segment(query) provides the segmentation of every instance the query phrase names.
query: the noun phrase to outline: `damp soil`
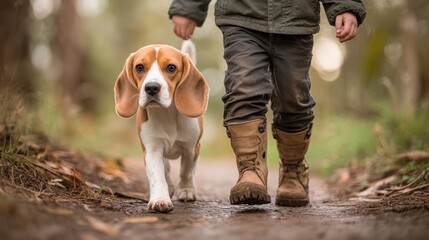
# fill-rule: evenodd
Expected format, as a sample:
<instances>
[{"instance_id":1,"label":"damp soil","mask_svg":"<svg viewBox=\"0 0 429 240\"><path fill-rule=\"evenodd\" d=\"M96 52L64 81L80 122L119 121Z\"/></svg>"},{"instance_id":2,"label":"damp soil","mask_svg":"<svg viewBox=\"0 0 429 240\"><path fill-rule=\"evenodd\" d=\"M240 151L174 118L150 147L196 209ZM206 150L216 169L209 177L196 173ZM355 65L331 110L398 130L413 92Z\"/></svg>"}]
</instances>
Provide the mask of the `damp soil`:
<instances>
[{"instance_id":1,"label":"damp soil","mask_svg":"<svg viewBox=\"0 0 429 240\"><path fill-rule=\"evenodd\" d=\"M230 205L228 199L230 187L234 184L237 176L235 163L231 161L201 159L196 170L196 181L199 198L197 202L183 203L173 199L174 209L171 213L163 214L148 212L146 194L148 188L143 161L135 159L122 159L120 163L121 171L108 178L102 173L100 165L94 164L94 159L75 156L62 158L77 170L86 181L98 184L99 189L94 196L89 197L84 194L64 192L60 194L42 192L14 189L12 184L2 184L0 188L0 239L82 239L86 240L99 239L256 239L407 239L428 239L429 231L429 207L427 199L424 204L414 205L406 200L394 203L363 203L349 200L336 194L336 189L328 185L324 179L312 175L310 182L310 194L311 202L308 206L296 208L274 206L273 203L264 205ZM269 180L269 192L274 203L278 174L276 169L270 169ZM176 184L179 166L179 161L173 161L171 173ZM125 194L108 194L118 191Z\"/></svg>"}]
</instances>

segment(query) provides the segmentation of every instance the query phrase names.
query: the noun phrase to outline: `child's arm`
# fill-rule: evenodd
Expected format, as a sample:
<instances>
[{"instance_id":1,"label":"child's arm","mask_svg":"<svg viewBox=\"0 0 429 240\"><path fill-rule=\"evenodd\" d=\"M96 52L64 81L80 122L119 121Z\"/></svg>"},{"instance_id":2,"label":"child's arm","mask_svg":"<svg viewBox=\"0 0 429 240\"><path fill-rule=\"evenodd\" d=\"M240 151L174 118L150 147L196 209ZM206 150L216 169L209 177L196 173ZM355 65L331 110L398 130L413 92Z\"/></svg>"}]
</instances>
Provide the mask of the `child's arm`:
<instances>
[{"instance_id":1,"label":"child's arm","mask_svg":"<svg viewBox=\"0 0 429 240\"><path fill-rule=\"evenodd\" d=\"M324 7L328 20L331 25L335 26L336 30L336 36L340 42L345 42L354 38L357 32L357 28L363 21L365 19L366 13L365 7L362 0L320 0Z\"/></svg>"},{"instance_id":2,"label":"child's arm","mask_svg":"<svg viewBox=\"0 0 429 240\"><path fill-rule=\"evenodd\" d=\"M335 21L336 35L340 42L342 43L352 39L356 36L357 32L358 25L356 16L352 13L350 13L346 12L337 16Z\"/></svg>"},{"instance_id":3,"label":"child's arm","mask_svg":"<svg viewBox=\"0 0 429 240\"><path fill-rule=\"evenodd\" d=\"M184 40L192 39L192 35L197 24L196 21L186 17L178 15L173 15L172 17L173 29L174 33L178 36Z\"/></svg>"},{"instance_id":4,"label":"child's arm","mask_svg":"<svg viewBox=\"0 0 429 240\"><path fill-rule=\"evenodd\" d=\"M201 27L203 24L207 15L208 7L211 0L173 0L168 12L169 15L173 22L173 31L180 37L185 40L191 38L193 33L196 26Z\"/></svg>"}]
</instances>

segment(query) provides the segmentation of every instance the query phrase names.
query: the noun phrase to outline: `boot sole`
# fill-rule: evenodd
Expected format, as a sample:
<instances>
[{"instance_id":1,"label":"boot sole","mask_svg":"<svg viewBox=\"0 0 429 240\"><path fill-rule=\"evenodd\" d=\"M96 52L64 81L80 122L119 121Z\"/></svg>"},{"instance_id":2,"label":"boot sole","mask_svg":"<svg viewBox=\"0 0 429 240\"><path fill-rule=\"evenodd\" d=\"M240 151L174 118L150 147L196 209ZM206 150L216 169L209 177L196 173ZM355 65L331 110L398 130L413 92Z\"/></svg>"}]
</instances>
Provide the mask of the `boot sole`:
<instances>
[{"instance_id":1,"label":"boot sole","mask_svg":"<svg viewBox=\"0 0 429 240\"><path fill-rule=\"evenodd\" d=\"M309 204L309 198L305 198L307 199L276 199L276 200L275 204L279 206L294 207L300 207L305 206Z\"/></svg>"},{"instance_id":2,"label":"boot sole","mask_svg":"<svg viewBox=\"0 0 429 240\"><path fill-rule=\"evenodd\" d=\"M250 205L258 205L267 204L271 203L271 197L265 192L254 190L246 189L246 190L235 193L230 195L230 203L233 205L247 204Z\"/></svg>"}]
</instances>

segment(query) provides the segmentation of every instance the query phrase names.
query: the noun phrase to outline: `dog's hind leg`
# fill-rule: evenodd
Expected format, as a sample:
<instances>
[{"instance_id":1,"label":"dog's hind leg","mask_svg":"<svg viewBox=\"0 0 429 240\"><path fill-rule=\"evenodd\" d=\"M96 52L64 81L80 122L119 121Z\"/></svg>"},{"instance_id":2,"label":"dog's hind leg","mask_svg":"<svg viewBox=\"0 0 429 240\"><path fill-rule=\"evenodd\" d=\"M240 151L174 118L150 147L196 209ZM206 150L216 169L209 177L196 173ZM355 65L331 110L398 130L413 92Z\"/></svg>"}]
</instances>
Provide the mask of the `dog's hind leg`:
<instances>
[{"instance_id":1,"label":"dog's hind leg","mask_svg":"<svg viewBox=\"0 0 429 240\"><path fill-rule=\"evenodd\" d=\"M170 169L171 169L169 160L164 158L164 166L165 178L168 185L169 194L170 198L172 198L174 194L174 184L171 178L171 176Z\"/></svg>"},{"instance_id":2,"label":"dog's hind leg","mask_svg":"<svg viewBox=\"0 0 429 240\"><path fill-rule=\"evenodd\" d=\"M194 182L194 176L197 160L198 162L198 152L190 151L184 151L182 155L181 163L180 176L179 188L177 194L178 200L186 202L194 201L197 199L197 195Z\"/></svg>"}]
</instances>

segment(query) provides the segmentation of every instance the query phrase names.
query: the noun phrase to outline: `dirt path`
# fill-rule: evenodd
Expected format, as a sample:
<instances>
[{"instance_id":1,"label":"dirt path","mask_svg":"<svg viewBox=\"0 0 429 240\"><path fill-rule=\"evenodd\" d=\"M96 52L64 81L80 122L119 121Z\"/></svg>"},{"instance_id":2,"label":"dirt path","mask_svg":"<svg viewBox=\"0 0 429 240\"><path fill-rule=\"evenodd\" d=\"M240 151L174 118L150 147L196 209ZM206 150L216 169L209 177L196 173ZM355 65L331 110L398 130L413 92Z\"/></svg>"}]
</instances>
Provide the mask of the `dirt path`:
<instances>
[{"instance_id":1,"label":"dirt path","mask_svg":"<svg viewBox=\"0 0 429 240\"><path fill-rule=\"evenodd\" d=\"M176 236L182 239L216 239L220 237L224 239L428 239L429 233L429 212L417 213L413 212L405 213L387 213L372 215L362 215L357 212L353 203L341 201L329 194L326 184L322 179L315 177L311 178L310 188L311 202L310 206L299 208L292 208L278 207L273 204L258 206L231 206L227 200L230 187L235 183L236 173L235 162L214 162L206 163L202 162L199 166L196 174L201 201L192 204L176 203L175 211L164 219L172 220L177 219L177 228L173 229L173 232L167 233L163 230L153 230L145 236L157 239L169 236ZM276 169L271 169L269 177L269 192L274 200L278 175Z\"/></svg>"},{"instance_id":2,"label":"dirt path","mask_svg":"<svg viewBox=\"0 0 429 240\"><path fill-rule=\"evenodd\" d=\"M278 207L273 204L257 206L233 206L228 203L228 196L230 188L235 182L237 174L234 162L200 161L196 174L199 201L192 203L183 203L173 200L176 209L170 214L147 213L145 202L133 199L122 199L115 205L98 203L99 207L94 207L74 201L32 202L26 201L0 201L0 239L82 239L86 240L101 239L257 239L402 239L429 239L429 210L421 209L397 212L391 211L376 211L372 214L360 212L355 203L339 200L330 193L324 180L313 176L310 183L311 204L306 207L296 208ZM144 181L144 170L142 162L134 160L124 160L125 167L129 173ZM269 191L274 202L278 174L276 169L271 169L269 177ZM173 177L178 175L178 162L173 162L172 167Z\"/></svg>"}]
</instances>

